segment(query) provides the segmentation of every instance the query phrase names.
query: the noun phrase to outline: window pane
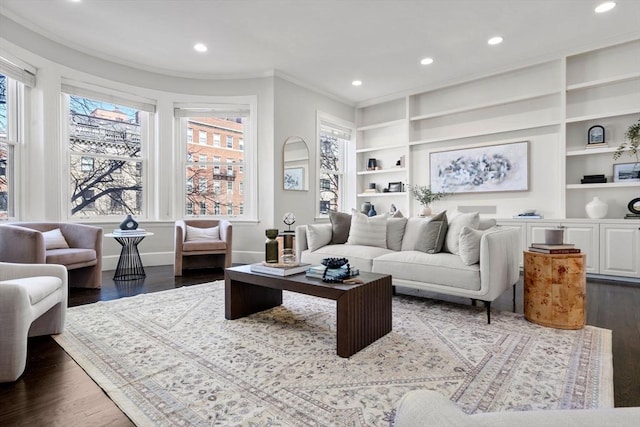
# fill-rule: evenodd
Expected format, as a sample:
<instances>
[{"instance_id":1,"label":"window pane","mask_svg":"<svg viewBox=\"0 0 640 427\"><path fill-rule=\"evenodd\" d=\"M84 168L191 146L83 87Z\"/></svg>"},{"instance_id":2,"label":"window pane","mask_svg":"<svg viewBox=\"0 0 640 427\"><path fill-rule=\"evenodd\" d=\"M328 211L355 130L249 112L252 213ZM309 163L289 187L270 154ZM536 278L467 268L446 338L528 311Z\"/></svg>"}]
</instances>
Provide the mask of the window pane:
<instances>
[{"instance_id":1,"label":"window pane","mask_svg":"<svg viewBox=\"0 0 640 427\"><path fill-rule=\"evenodd\" d=\"M93 216L120 215L125 213L142 214L142 176L141 129L140 116L145 113L123 106L72 95L69 98L69 147L71 152L70 163L71 216Z\"/></svg>"},{"instance_id":2,"label":"window pane","mask_svg":"<svg viewBox=\"0 0 640 427\"><path fill-rule=\"evenodd\" d=\"M0 139L8 139L7 125L8 121L7 98L8 91L7 82L7 78L3 75L0 74Z\"/></svg>"},{"instance_id":3,"label":"window pane","mask_svg":"<svg viewBox=\"0 0 640 427\"><path fill-rule=\"evenodd\" d=\"M319 212L327 215L329 210L334 211L339 211L341 202L342 192L342 185L343 163L346 141L325 133L321 133L320 138L320 156L319 193L320 197Z\"/></svg>"},{"instance_id":4,"label":"window pane","mask_svg":"<svg viewBox=\"0 0 640 427\"><path fill-rule=\"evenodd\" d=\"M187 126L200 134L213 134L213 146L189 143L187 134L186 142L187 159L199 159L198 163L187 160L186 177L187 187L185 203L200 206L199 213L204 216L202 205L208 215L232 215L239 212L238 206L244 202L244 195L233 191L234 183L241 185L241 177L234 173L234 165L244 163L244 152L227 148L228 142L243 136L246 119L207 117L187 117ZM196 192L190 183L194 179L200 183ZM221 147L220 142L224 138L226 145ZM220 166L224 161L225 167Z\"/></svg>"}]
</instances>

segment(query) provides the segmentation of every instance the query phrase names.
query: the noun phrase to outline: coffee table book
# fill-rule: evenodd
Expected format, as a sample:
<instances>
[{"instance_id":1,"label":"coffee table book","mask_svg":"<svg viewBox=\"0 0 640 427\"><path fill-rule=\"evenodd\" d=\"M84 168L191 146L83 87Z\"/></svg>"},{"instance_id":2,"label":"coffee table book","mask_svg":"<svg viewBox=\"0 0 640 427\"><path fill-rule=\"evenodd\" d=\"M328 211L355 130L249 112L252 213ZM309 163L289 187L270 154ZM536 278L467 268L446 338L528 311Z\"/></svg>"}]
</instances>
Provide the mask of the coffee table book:
<instances>
[{"instance_id":1,"label":"coffee table book","mask_svg":"<svg viewBox=\"0 0 640 427\"><path fill-rule=\"evenodd\" d=\"M574 249L575 245L570 243L556 244L536 243L532 243L531 246L532 248L547 249Z\"/></svg>"},{"instance_id":2,"label":"coffee table book","mask_svg":"<svg viewBox=\"0 0 640 427\"><path fill-rule=\"evenodd\" d=\"M549 249L534 247L529 247L529 251L531 252L549 254L574 254L581 253L581 250L577 248L565 248L563 249L559 248L555 249L553 248Z\"/></svg>"},{"instance_id":3,"label":"coffee table book","mask_svg":"<svg viewBox=\"0 0 640 427\"><path fill-rule=\"evenodd\" d=\"M303 273L312 265L308 263L295 264L291 265L281 264L277 264L267 265L264 263L254 263L256 264L251 264L250 268L252 272L274 275L279 276L288 276Z\"/></svg>"}]
</instances>

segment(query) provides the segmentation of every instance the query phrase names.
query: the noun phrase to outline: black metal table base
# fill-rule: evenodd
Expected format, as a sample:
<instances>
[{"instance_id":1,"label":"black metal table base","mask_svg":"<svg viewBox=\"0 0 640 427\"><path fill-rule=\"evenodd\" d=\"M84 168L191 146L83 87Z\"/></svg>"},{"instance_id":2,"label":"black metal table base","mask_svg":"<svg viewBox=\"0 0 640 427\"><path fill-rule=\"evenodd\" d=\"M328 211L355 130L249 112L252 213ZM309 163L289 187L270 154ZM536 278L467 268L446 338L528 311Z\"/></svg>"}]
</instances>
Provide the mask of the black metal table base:
<instances>
[{"instance_id":1,"label":"black metal table base","mask_svg":"<svg viewBox=\"0 0 640 427\"><path fill-rule=\"evenodd\" d=\"M137 246L146 236L143 235L139 236L114 236L114 239L119 242L122 246L121 252L113 279L116 280L131 280L142 279L146 277L139 252Z\"/></svg>"}]
</instances>

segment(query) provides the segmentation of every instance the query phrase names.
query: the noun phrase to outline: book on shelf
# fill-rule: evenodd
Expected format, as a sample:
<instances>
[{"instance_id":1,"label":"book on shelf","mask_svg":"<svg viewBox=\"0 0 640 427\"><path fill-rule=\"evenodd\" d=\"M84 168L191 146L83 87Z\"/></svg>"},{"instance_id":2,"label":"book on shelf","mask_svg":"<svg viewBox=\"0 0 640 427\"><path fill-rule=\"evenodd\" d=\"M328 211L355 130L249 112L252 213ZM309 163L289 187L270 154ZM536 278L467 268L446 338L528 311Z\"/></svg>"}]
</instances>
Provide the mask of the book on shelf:
<instances>
[{"instance_id":1,"label":"book on shelf","mask_svg":"<svg viewBox=\"0 0 640 427\"><path fill-rule=\"evenodd\" d=\"M264 263L259 263L251 264L250 268L252 272L262 273L267 274L279 276L288 276L302 273L306 272L311 264L307 263L293 264L287 264L275 263L269 264L262 262Z\"/></svg>"},{"instance_id":2,"label":"book on shelf","mask_svg":"<svg viewBox=\"0 0 640 427\"><path fill-rule=\"evenodd\" d=\"M513 219L543 219L543 217L542 215L534 214L519 214L513 216Z\"/></svg>"},{"instance_id":3,"label":"book on shelf","mask_svg":"<svg viewBox=\"0 0 640 427\"><path fill-rule=\"evenodd\" d=\"M581 250L577 248L554 249L548 249L533 247L529 247L529 251L531 252L549 254L568 254L581 253Z\"/></svg>"},{"instance_id":4,"label":"book on shelf","mask_svg":"<svg viewBox=\"0 0 640 427\"><path fill-rule=\"evenodd\" d=\"M640 219L640 214L628 213L627 213L624 218L625 219Z\"/></svg>"},{"instance_id":5,"label":"book on shelf","mask_svg":"<svg viewBox=\"0 0 640 427\"><path fill-rule=\"evenodd\" d=\"M545 249L574 249L575 245L570 243L556 244L536 243L532 243L531 246L532 248Z\"/></svg>"}]
</instances>

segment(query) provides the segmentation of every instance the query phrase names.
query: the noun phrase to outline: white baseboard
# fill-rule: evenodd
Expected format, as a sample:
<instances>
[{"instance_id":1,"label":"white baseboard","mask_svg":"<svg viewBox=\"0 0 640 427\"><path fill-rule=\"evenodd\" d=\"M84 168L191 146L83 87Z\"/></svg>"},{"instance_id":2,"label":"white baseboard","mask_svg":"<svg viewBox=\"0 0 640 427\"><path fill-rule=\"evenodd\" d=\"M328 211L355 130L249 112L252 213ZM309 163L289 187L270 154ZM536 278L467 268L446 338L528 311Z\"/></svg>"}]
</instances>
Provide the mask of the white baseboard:
<instances>
[{"instance_id":1,"label":"white baseboard","mask_svg":"<svg viewBox=\"0 0 640 427\"><path fill-rule=\"evenodd\" d=\"M143 266L150 266L173 265L174 261L174 252L169 252L141 253L140 255L142 260ZM232 259L233 263L248 264L260 262L264 259L264 252L248 251L233 251ZM115 270L119 259L119 255L110 255L108 256L103 256L102 270L104 271Z\"/></svg>"}]
</instances>

